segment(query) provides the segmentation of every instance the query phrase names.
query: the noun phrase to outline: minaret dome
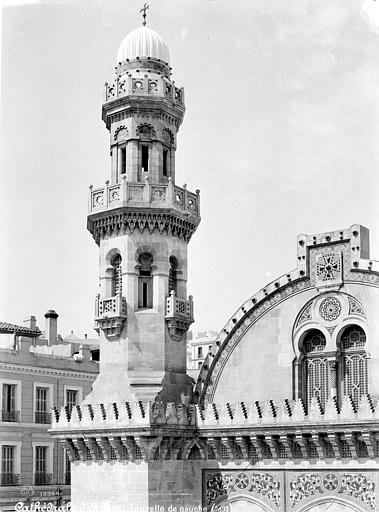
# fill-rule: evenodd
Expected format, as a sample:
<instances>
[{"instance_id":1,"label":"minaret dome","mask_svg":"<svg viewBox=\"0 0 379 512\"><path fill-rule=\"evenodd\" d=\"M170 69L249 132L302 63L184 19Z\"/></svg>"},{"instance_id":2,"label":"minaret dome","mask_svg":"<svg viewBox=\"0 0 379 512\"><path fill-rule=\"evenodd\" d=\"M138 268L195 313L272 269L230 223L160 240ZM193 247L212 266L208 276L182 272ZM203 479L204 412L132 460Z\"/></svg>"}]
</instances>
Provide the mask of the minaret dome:
<instances>
[{"instance_id":1,"label":"minaret dome","mask_svg":"<svg viewBox=\"0 0 379 512\"><path fill-rule=\"evenodd\" d=\"M122 63L127 60L134 60L138 58L152 58L163 61L164 63L169 64L169 51L166 44L158 33L151 29L145 26L141 26L129 33L122 42L119 48L117 58L117 63Z\"/></svg>"}]
</instances>

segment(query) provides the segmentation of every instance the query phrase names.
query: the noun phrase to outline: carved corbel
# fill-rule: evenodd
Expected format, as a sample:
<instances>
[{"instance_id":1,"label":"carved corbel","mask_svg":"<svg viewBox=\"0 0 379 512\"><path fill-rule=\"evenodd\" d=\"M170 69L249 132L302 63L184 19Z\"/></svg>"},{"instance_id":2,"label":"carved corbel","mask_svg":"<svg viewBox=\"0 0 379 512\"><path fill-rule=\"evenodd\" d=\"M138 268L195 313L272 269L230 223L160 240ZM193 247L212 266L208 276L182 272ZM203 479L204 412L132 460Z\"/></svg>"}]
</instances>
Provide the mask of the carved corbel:
<instances>
[{"instance_id":1,"label":"carved corbel","mask_svg":"<svg viewBox=\"0 0 379 512\"><path fill-rule=\"evenodd\" d=\"M367 450L369 458L374 458L375 456L374 449L374 445L375 441L371 433L367 431L362 431L357 437L357 439L364 442L367 448Z\"/></svg>"},{"instance_id":2,"label":"carved corbel","mask_svg":"<svg viewBox=\"0 0 379 512\"><path fill-rule=\"evenodd\" d=\"M177 460L180 452L182 453L182 457L183 459L184 440L183 438L179 438L174 441L172 445L172 458L175 460Z\"/></svg>"},{"instance_id":3,"label":"carved corbel","mask_svg":"<svg viewBox=\"0 0 379 512\"><path fill-rule=\"evenodd\" d=\"M275 438L270 434L265 434L264 437L265 441L269 447L272 455L272 459L277 459L278 457L277 446L277 442Z\"/></svg>"},{"instance_id":4,"label":"carved corbel","mask_svg":"<svg viewBox=\"0 0 379 512\"><path fill-rule=\"evenodd\" d=\"M120 438L112 436L108 438L109 440L110 445L113 449L116 455L117 460L120 460L124 458L123 456L124 454L123 445Z\"/></svg>"},{"instance_id":5,"label":"carved corbel","mask_svg":"<svg viewBox=\"0 0 379 512\"><path fill-rule=\"evenodd\" d=\"M249 447L247 442L245 438L241 436L236 436L235 438L235 442L237 446L239 446L240 449L244 459L248 459L249 457Z\"/></svg>"},{"instance_id":6,"label":"carved corbel","mask_svg":"<svg viewBox=\"0 0 379 512\"><path fill-rule=\"evenodd\" d=\"M124 435L122 437L121 435L121 440L124 446L126 446L128 453L128 457L131 461L136 459L136 450L137 446L135 442L133 437L129 437Z\"/></svg>"},{"instance_id":7,"label":"carved corbel","mask_svg":"<svg viewBox=\"0 0 379 512\"><path fill-rule=\"evenodd\" d=\"M103 456L104 460L110 460L110 445L108 440L106 437L98 436L100 437L96 437L96 442L98 445L100 449Z\"/></svg>"},{"instance_id":8,"label":"carved corbel","mask_svg":"<svg viewBox=\"0 0 379 512\"><path fill-rule=\"evenodd\" d=\"M298 442L303 459L307 459L308 458L308 454L305 443L305 440L302 434L300 433L296 433L295 436L297 444Z\"/></svg>"},{"instance_id":9,"label":"carved corbel","mask_svg":"<svg viewBox=\"0 0 379 512\"><path fill-rule=\"evenodd\" d=\"M225 447L228 453L228 457L231 459L234 459L236 454L234 453L236 452L234 442L232 438L226 437L222 437L221 440L222 445Z\"/></svg>"},{"instance_id":10,"label":"carved corbel","mask_svg":"<svg viewBox=\"0 0 379 512\"><path fill-rule=\"evenodd\" d=\"M79 457L81 461L87 460L87 442L86 444L87 439L79 438L73 438L72 441L77 450L79 454ZM95 456L91 451L90 456L91 454L91 459L95 460Z\"/></svg>"},{"instance_id":11,"label":"carved corbel","mask_svg":"<svg viewBox=\"0 0 379 512\"><path fill-rule=\"evenodd\" d=\"M280 441L285 449L286 457L290 459L291 457L292 459L293 451L293 447L292 449L293 444L285 433L281 433L279 437Z\"/></svg>"},{"instance_id":12,"label":"carved corbel","mask_svg":"<svg viewBox=\"0 0 379 512\"><path fill-rule=\"evenodd\" d=\"M68 439L60 439L61 442L67 454L70 461L71 462L75 461L76 459L76 452L75 447L73 444L72 440Z\"/></svg>"},{"instance_id":13,"label":"carved corbel","mask_svg":"<svg viewBox=\"0 0 379 512\"><path fill-rule=\"evenodd\" d=\"M336 459L340 459L342 454L341 451L340 444L340 440L338 434L332 431L329 431L326 435L333 448L334 454Z\"/></svg>"},{"instance_id":14,"label":"carved corbel","mask_svg":"<svg viewBox=\"0 0 379 512\"><path fill-rule=\"evenodd\" d=\"M222 459L222 455L220 442L218 438L217 439L211 437L207 439L208 443L211 447L218 461Z\"/></svg>"},{"instance_id":15,"label":"carved corbel","mask_svg":"<svg viewBox=\"0 0 379 512\"><path fill-rule=\"evenodd\" d=\"M259 460L263 460L264 458L263 449L264 449L262 440L260 439L255 435L250 435L249 437L251 443L255 449L258 459Z\"/></svg>"},{"instance_id":16,"label":"carved corbel","mask_svg":"<svg viewBox=\"0 0 379 512\"><path fill-rule=\"evenodd\" d=\"M316 448L317 452L319 458L322 459L324 458L324 452L322 448L321 440L318 434L319 433L312 432L311 434L311 438L310 438L313 442Z\"/></svg>"},{"instance_id":17,"label":"carved corbel","mask_svg":"<svg viewBox=\"0 0 379 512\"><path fill-rule=\"evenodd\" d=\"M355 441L355 436L352 432L346 431L344 433L339 436L346 441L349 446L352 457L352 458L357 459L357 449Z\"/></svg>"}]
</instances>

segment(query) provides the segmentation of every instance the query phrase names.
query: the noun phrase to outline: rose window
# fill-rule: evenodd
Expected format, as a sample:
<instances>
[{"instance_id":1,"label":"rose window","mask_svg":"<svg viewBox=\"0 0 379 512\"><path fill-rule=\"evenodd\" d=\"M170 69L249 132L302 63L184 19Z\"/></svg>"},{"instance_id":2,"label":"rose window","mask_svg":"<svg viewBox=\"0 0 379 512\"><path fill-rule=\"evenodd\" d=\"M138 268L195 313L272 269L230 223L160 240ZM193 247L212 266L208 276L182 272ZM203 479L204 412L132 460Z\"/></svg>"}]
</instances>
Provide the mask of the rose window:
<instances>
[{"instance_id":1,"label":"rose window","mask_svg":"<svg viewBox=\"0 0 379 512\"><path fill-rule=\"evenodd\" d=\"M336 320L340 314L341 312L341 305L338 299L333 297L332 298L328 298L323 300L320 306L320 313L323 319L327 320L328 321Z\"/></svg>"}]
</instances>

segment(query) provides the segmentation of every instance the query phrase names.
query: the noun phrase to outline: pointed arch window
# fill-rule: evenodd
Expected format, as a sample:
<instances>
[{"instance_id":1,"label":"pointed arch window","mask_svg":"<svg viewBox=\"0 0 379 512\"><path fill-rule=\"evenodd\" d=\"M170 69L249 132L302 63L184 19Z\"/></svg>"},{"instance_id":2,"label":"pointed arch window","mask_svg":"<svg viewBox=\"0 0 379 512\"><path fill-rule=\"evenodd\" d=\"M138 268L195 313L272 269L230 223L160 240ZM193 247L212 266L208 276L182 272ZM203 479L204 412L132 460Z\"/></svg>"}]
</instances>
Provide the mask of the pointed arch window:
<instances>
[{"instance_id":1,"label":"pointed arch window","mask_svg":"<svg viewBox=\"0 0 379 512\"><path fill-rule=\"evenodd\" d=\"M303 369L303 396L306 400L308 406L314 397L319 400L324 407L329 395L330 379L330 371L328 359L323 353L326 346L326 340L324 334L320 331L316 329L312 329L305 335L302 346L304 356Z\"/></svg>"},{"instance_id":2,"label":"pointed arch window","mask_svg":"<svg viewBox=\"0 0 379 512\"><path fill-rule=\"evenodd\" d=\"M138 260L140 265L139 272L138 295L138 307L141 309L147 309L153 307L153 285L152 268L153 258L150 253L144 253L139 256Z\"/></svg>"},{"instance_id":3,"label":"pointed arch window","mask_svg":"<svg viewBox=\"0 0 379 512\"><path fill-rule=\"evenodd\" d=\"M366 335L363 329L359 326L355 325L350 325L343 332L340 339L341 352L342 372L341 376L343 392L345 396L351 396L355 403L357 404L362 396L368 394L368 370L367 357L365 349L366 339Z\"/></svg>"},{"instance_id":4,"label":"pointed arch window","mask_svg":"<svg viewBox=\"0 0 379 512\"><path fill-rule=\"evenodd\" d=\"M120 254L116 254L112 259L111 264L114 269L113 284L113 291L112 295L122 294L122 258Z\"/></svg>"}]
</instances>

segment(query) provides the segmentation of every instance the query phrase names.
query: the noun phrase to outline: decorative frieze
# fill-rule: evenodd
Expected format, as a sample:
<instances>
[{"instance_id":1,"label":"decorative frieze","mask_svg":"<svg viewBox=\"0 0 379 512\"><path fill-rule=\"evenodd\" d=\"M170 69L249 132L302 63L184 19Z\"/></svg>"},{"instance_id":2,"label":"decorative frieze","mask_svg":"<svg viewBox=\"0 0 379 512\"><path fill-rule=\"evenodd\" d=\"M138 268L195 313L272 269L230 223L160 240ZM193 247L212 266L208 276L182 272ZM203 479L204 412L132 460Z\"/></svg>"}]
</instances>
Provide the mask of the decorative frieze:
<instances>
[{"instance_id":1,"label":"decorative frieze","mask_svg":"<svg viewBox=\"0 0 379 512\"><path fill-rule=\"evenodd\" d=\"M288 510L295 512L301 509L311 502L324 503L333 502L333 498L349 502L358 507L362 507L366 510L376 510L377 496L377 474L372 472L360 471L346 471L335 470L322 472L318 471L309 472L305 471L299 472L287 472L286 477L287 491L289 503Z\"/></svg>"}]
</instances>

